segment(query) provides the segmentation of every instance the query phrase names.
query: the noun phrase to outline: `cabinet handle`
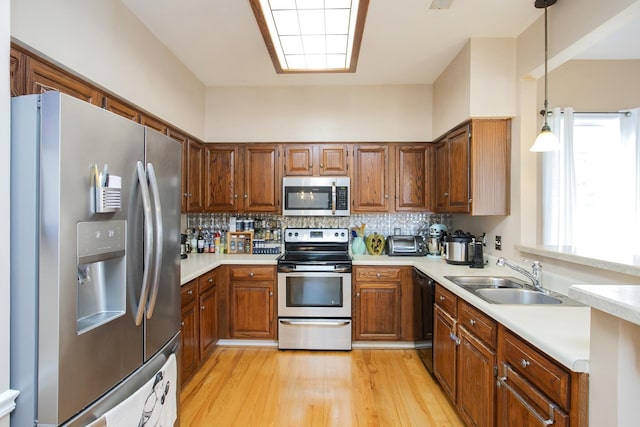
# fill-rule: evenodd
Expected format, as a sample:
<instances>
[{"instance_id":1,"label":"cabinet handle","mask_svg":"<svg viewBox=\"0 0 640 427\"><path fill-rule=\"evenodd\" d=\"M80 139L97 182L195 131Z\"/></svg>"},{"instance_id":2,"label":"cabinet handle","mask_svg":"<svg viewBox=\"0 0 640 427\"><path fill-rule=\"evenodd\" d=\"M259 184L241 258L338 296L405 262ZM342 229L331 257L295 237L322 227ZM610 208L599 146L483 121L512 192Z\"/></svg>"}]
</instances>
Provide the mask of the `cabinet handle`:
<instances>
[{"instance_id":1,"label":"cabinet handle","mask_svg":"<svg viewBox=\"0 0 640 427\"><path fill-rule=\"evenodd\" d=\"M381 278L381 273L377 273L376 276L377 278Z\"/></svg>"},{"instance_id":2,"label":"cabinet handle","mask_svg":"<svg viewBox=\"0 0 640 427\"><path fill-rule=\"evenodd\" d=\"M446 191L444 194L444 197L448 197L449 195L448 191L447 193Z\"/></svg>"},{"instance_id":3,"label":"cabinet handle","mask_svg":"<svg viewBox=\"0 0 640 427\"><path fill-rule=\"evenodd\" d=\"M357 292L356 294L356 298L357 296L359 299L360 295L360 292Z\"/></svg>"},{"instance_id":4,"label":"cabinet handle","mask_svg":"<svg viewBox=\"0 0 640 427\"><path fill-rule=\"evenodd\" d=\"M248 198L248 194L244 194L244 198L247 199Z\"/></svg>"},{"instance_id":5,"label":"cabinet handle","mask_svg":"<svg viewBox=\"0 0 640 427\"><path fill-rule=\"evenodd\" d=\"M210 283L214 282L213 281L213 278L209 278L208 281Z\"/></svg>"},{"instance_id":6,"label":"cabinet handle","mask_svg":"<svg viewBox=\"0 0 640 427\"><path fill-rule=\"evenodd\" d=\"M234 199L237 199L238 198L238 194L234 194Z\"/></svg>"},{"instance_id":7,"label":"cabinet handle","mask_svg":"<svg viewBox=\"0 0 640 427\"><path fill-rule=\"evenodd\" d=\"M530 364L530 362L528 360L524 359L522 359L520 363L521 367L524 368L528 367Z\"/></svg>"},{"instance_id":8,"label":"cabinet handle","mask_svg":"<svg viewBox=\"0 0 640 427\"><path fill-rule=\"evenodd\" d=\"M201 311L205 311L205 309L206 309L204 305L200 307Z\"/></svg>"},{"instance_id":9,"label":"cabinet handle","mask_svg":"<svg viewBox=\"0 0 640 427\"><path fill-rule=\"evenodd\" d=\"M308 168L310 169L314 168L313 167L312 163L309 163Z\"/></svg>"},{"instance_id":10,"label":"cabinet handle","mask_svg":"<svg viewBox=\"0 0 640 427\"><path fill-rule=\"evenodd\" d=\"M188 290L187 293L190 297L193 293L193 290Z\"/></svg>"},{"instance_id":11,"label":"cabinet handle","mask_svg":"<svg viewBox=\"0 0 640 427\"><path fill-rule=\"evenodd\" d=\"M181 328L185 327L184 326L184 321L181 321Z\"/></svg>"},{"instance_id":12,"label":"cabinet handle","mask_svg":"<svg viewBox=\"0 0 640 427\"><path fill-rule=\"evenodd\" d=\"M476 324L476 320L472 319L470 319L470 321L469 321L471 326L474 326Z\"/></svg>"},{"instance_id":13,"label":"cabinet handle","mask_svg":"<svg viewBox=\"0 0 640 427\"><path fill-rule=\"evenodd\" d=\"M270 291L269 294L270 297L273 296L273 291Z\"/></svg>"},{"instance_id":14,"label":"cabinet handle","mask_svg":"<svg viewBox=\"0 0 640 427\"><path fill-rule=\"evenodd\" d=\"M249 272L249 277L254 277L254 272Z\"/></svg>"},{"instance_id":15,"label":"cabinet handle","mask_svg":"<svg viewBox=\"0 0 640 427\"><path fill-rule=\"evenodd\" d=\"M386 199L390 198L389 197L388 194L385 194L384 197Z\"/></svg>"},{"instance_id":16,"label":"cabinet handle","mask_svg":"<svg viewBox=\"0 0 640 427\"><path fill-rule=\"evenodd\" d=\"M322 162L320 165L320 168L324 168L324 164Z\"/></svg>"},{"instance_id":17,"label":"cabinet handle","mask_svg":"<svg viewBox=\"0 0 640 427\"><path fill-rule=\"evenodd\" d=\"M188 197L189 195L189 193L185 193L187 192L183 193L183 197Z\"/></svg>"},{"instance_id":18,"label":"cabinet handle","mask_svg":"<svg viewBox=\"0 0 640 427\"><path fill-rule=\"evenodd\" d=\"M461 341L454 333L450 333L450 339L455 342L456 345L460 345Z\"/></svg>"},{"instance_id":19,"label":"cabinet handle","mask_svg":"<svg viewBox=\"0 0 640 427\"><path fill-rule=\"evenodd\" d=\"M440 301L445 301L446 299L447 298L441 295L439 298Z\"/></svg>"}]
</instances>

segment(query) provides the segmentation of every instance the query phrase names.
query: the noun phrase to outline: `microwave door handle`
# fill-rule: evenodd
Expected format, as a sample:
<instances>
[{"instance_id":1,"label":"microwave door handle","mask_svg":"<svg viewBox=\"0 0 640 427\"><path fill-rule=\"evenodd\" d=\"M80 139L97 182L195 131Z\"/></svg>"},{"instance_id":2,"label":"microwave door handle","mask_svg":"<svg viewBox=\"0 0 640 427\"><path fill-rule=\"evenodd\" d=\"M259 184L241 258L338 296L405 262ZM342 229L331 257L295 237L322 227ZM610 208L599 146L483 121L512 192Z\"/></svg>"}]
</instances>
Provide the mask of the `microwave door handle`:
<instances>
[{"instance_id":1,"label":"microwave door handle","mask_svg":"<svg viewBox=\"0 0 640 427\"><path fill-rule=\"evenodd\" d=\"M149 301L147 305L147 318L150 319L152 317L156 303L159 288L160 274L163 252L163 228L161 202L159 193L158 184L154 168L152 164L148 162L147 169L147 174L149 178L150 188L153 199L154 205L153 211L155 219L154 236L155 244L153 256L154 256L154 267L151 280L152 286Z\"/></svg>"},{"instance_id":2,"label":"microwave door handle","mask_svg":"<svg viewBox=\"0 0 640 427\"><path fill-rule=\"evenodd\" d=\"M336 191L336 182L334 181L332 181L332 215L335 215L336 213L336 206L337 202Z\"/></svg>"},{"instance_id":3,"label":"microwave door handle","mask_svg":"<svg viewBox=\"0 0 640 427\"><path fill-rule=\"evenodd\" d=\"M142 283L138 304L135 315L135 322L136 326L141 326L145 307L149 291L149 272L151 264L151 254L154 243L153 226L150 197L146 174L142 162L138 161L136 165L137 175L143 204L144 220L144 265Z\"/></svg>"}]
</instances>

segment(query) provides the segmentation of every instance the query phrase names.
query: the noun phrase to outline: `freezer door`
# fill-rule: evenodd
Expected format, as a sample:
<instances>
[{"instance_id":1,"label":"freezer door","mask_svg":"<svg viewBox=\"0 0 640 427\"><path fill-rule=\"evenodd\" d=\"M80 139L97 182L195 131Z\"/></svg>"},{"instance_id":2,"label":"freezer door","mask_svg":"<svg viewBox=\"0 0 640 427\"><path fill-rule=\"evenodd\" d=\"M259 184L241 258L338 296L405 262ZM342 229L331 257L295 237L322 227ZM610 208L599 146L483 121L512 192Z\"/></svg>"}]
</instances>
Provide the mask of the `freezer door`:
<instances>
[{"instance_id":1,"label":"freezer door","mask_svg":"<svg viewBox=\"0 0 640 427\"><path fill-rule=\"evenodd\" d=\"M146 128L146 167L149 180L153 211L155 240L160 242L152 254L150 278L152 282L145 317L145 360L151 359L180 329L180 235L181 157L182 149L178 142L152 129Z\"/></svg>"},{"instance_id":2,"label":"freezer door","mask_svg":"<svg viewBox=\"0 0 640 427\"><path fill-rule=\"evenodd\" d=\"M37 355L36 383L21 391L20 402L25 418L15 421L15 425L32 425L36 418L42 425L60 425L97 399L138 368L143 362L143 327L135 327L133 313L137 298L125 282L138 280L142 248L138 245L130 246L125 243L130 221L128 214L136 160L144 161L144 127L99 108L56 92L49 92L40 96L40 136L29 140L12 140L12 150L21 150L29 145L34 146L40 161L36 168L38 180L21 180L22 166L12 163L12 203L26 201L31 206L21 205L30 212L37 212L36 224L21 224L12 239L12 252L19 253L26 266L12 265L12 291L21 292L21 288L34 288L35 298L20 298L20 306L12 306L12 324L18 325L12 332L12 343L24 340L26 344L20 350L28 364L32 353ZM108 173L121 179L120 207L110 212L96 213L93 185L94 163L101 170L107 165ZM38 272L34 280L24 280L19 274L35 267ZM37 330L19 329L22 324L31 325L36 318ZM22 355L12 354L12 364L21 364ZM12 125L21 126L20 117L16 117ZM34 365L25 367L33 373ZM38 115L37 110L26 114Z\"/></svg>"}]
</instances>

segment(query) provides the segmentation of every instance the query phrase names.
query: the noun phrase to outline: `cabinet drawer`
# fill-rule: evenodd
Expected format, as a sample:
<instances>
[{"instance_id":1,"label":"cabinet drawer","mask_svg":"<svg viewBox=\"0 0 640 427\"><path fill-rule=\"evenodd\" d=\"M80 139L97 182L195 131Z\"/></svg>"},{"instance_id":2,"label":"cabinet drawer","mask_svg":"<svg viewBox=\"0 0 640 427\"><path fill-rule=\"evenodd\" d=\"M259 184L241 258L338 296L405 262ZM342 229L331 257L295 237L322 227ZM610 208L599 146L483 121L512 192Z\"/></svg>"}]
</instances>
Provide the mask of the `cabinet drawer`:
<instances>
[{"instance_id":1,"label":"cabinet drawer","mask_svg":"<svg viewBox=\"0 0 640 427\"><path fill-rule=\"evenodd\" d=\"M206 273L199 278L199 293L202 294L210 289L214 286L215 286L216 281L215 280L215 275L214 270L210 272Z\"/></svg>"},{"instance_id":2,"label":"cabinet drawer","mask_svg":"<svg viewBox=\"0 0 640 427\"><path fill-rule=\"evenodd\" d=\"M401 268L372 267L356 267L356 281L401 281Z\"/></svg>"},{"instance_id":3,"label":"cabinet drawer","mask_svg":"<svg viewBox=\"0 0 640 427\"><path fill-rule=\"evenodd\" d=\"M558 404L565 410L569 409L570 383L570 374L555 363L550 360L542 353L508 331L505 331L504 339L502 344L504 347L502 353L501 359L509 365L515 371L534 385L550 399Z\"/></svg>"},{"instance_id":4,"label":"cabinet drawer","mask_svg":"<svg viewBox=\"0 0 640 427\"><path fill-rule=\"evenodd\" d=\"M457 297L452 293L440 285L436 285L435 302L437 304L450 315L455 318L457 318Z\"/></svg>"},{"instance_id":5,"label":"cabinet drawer","mask_svg":"<svg viewBox=\"0 0 640 427\"><path fill-rule=\"evenodd\" d=\"M269 266L241 266L231 265L229 267L231 280L270 280L275 279L275 267Z\"/></svg>"},{"instance_id":6,"label":"cabinet drawer","mask_svg":"<svg viewBox=\"0 0 640 427\"><path fill-rule=\"evenodd\" d=\"M493 349L495 349L497 340L497 323L493 320L464 301L459 299L458 304L458 324L466 329Z\"/></svg>"},{"instance_id":7,"label":"cabinet drawer","mask_svg":"<svg viewBox=\"0 0 640 427\"><path fill-rule=\"evenodd\" d=\"M194 279L181 287L181 306L184 307L196 300L197 294L197 290L198 280Z\"/></svg>"}]
</instances>

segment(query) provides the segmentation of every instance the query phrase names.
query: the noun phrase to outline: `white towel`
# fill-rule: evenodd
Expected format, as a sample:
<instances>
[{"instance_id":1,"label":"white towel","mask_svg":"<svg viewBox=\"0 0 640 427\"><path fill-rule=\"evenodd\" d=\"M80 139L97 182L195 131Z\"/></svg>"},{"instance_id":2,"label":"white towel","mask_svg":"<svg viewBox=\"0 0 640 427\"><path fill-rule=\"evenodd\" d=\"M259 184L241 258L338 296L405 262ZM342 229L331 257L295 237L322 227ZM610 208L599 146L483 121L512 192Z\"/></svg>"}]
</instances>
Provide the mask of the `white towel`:
<instances>
[{"instance_id":1,"label":"white towel","mask_svg":"<svg viewBox=\"0 0 640 427\"><path fill-rule=\"evenodd\" d=\"M104 414L107 427L172 427L177 417L177 366L175 354L171 354L167 361L158 373L141 388L124 401Z\"/></svg>"}]
</instances>

